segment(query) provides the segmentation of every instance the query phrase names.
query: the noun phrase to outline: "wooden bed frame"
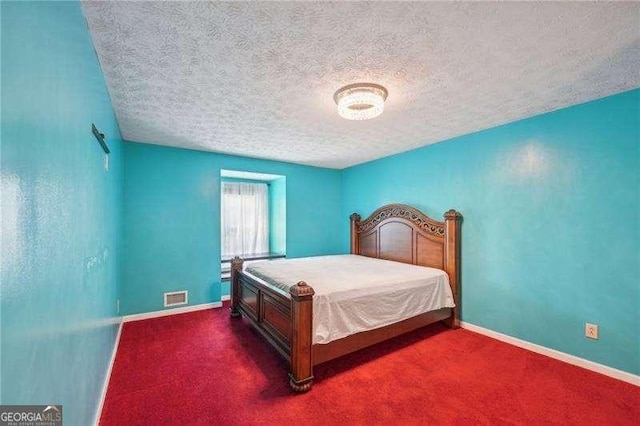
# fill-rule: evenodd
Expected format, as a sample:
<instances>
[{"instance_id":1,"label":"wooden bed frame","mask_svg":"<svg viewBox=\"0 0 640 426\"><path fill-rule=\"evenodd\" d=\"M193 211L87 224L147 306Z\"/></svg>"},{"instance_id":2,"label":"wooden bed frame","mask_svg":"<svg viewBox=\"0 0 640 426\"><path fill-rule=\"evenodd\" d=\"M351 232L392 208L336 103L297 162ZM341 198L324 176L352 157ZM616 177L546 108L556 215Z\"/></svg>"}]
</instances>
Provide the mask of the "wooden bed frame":
<instances>
[{"instance_id":1,"label":"wooden bed frame","mask_svg":"<svg viewBox=\"0 0 640 426\"><path fill-rule=\"evenodd\" d=\"M243 271L243 260L236 256L232 261L232 274L231 317L244 316L267 341L284 357L290 362L289 384L295 392L305 392L311 388L313 381L313 366L441 320L454 329L459 325L460 295L460 232L462 217L456 210L449 210L444 215L444 222L435 221L412 207L400 204L390 204L380 208L364 221L355 213L351 215L351 253L365 256L442 269L447 272L457 308L445 308L430 312L384 327L359 333L324 344L312 344L312 301L314 294L313 288L302 280L290 289L288 293L248 273Z\"/></svg>"}]
</instances>

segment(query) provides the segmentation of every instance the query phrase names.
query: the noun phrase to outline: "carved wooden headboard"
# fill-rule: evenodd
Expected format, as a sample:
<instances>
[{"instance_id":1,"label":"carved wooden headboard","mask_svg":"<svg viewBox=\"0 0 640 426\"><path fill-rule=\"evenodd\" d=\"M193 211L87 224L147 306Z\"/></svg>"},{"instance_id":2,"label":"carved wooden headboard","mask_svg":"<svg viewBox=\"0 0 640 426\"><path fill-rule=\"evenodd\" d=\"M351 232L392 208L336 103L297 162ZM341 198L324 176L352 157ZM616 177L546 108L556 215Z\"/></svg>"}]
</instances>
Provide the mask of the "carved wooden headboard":
<instances>
[{"instance_id":1,"label":"carved wooden headboard","mask_svg":"<svg viewBox=\"0 0 640 426\"><path fill-rule=\"evenodd\" d=\"M415 208L401 204L389 204L378 209L365 220L361 220L360 216L355 213L350 216L351 222L351 253L365 256L442 269L447 272L457 305L459 304L460 251L461 227L462 215L454 210L449 210L444 215L445 222L433 220Z\"/></svg>"}]
</instances>

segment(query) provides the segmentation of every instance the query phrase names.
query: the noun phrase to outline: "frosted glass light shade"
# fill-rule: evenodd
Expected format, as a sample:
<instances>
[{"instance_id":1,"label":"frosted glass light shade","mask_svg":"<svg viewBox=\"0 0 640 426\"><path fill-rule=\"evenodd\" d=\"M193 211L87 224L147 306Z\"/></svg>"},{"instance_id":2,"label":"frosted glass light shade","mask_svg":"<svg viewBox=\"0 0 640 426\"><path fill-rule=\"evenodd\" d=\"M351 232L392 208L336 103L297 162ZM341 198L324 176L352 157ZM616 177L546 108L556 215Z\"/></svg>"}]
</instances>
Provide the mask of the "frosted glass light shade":
<instances>
[{"instance_id":1,"label":"frosted glass light shade","mask_svg":"<svg viewBox=\"0 0 640 426\"><path fill-rule=\"evenodd\" d=\"M367 120L379 116L384 111L384 103L388 94L387 90L382 86L369 83L357 83L340 88L334 95L334 99L337 105L339 115L345 119L354 120Z\"/></svg>"}]
</instances>

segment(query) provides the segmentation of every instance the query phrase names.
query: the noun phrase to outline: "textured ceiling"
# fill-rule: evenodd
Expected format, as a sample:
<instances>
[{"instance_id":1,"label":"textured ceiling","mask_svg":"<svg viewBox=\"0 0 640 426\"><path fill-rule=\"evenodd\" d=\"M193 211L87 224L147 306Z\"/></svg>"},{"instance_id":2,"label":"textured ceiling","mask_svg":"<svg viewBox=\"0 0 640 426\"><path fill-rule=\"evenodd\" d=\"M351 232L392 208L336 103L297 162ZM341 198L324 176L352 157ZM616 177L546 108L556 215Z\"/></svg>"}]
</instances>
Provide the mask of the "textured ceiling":
<instances>
[{"instance_id":1,"label":"textured ceiling","mask_svg":"<svg viewBox=\"0 0 640 426\"><path fill-rule=\"evenodd\" d=\"M640 86L640 3L318 3L84 2L84 9L124 138L128 140L337 168L342 168L508 122L634 88ZM363 81L382 84L390 91L383 116L359 123L339 118L332 96L340 86Z\"/></svg>"}]
</instances>

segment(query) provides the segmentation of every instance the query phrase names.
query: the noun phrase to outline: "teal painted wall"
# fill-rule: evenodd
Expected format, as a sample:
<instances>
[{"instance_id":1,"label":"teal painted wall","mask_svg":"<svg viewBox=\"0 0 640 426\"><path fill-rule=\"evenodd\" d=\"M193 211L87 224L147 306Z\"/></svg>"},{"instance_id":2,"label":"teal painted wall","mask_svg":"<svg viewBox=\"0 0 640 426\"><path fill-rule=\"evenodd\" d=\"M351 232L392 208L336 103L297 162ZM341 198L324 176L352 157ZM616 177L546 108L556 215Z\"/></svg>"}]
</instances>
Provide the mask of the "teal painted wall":
<instances>
[{"instance_id":1,"label":"teal painted wall","mask_svg":"<svg viewBox=\"0 0 640 426\"><path fill-rule=\"evenodd\" d=\"M286 218L286 177L281 177L270 182L270 232L269 237L270 243L270 252L280 254L286 254Z\"/></svg>"},{"instance_id":2,"label":"teal painted wall","mask_svg":"<svg viewBox=\"0 0 640 426\"><path fill-rule=\"evenodd\" d=\"M249 179L239 178L221 177L220 181L223 182L237 182L258 183L264 183L268 185L270 185L270 181L263 180Z\"/></svg>"},{"instance_id":3,"label":"teal painted wall","mask_svg":"<svg viewBox=\"0 0 640 426\"><path fill-rule=\"evenodd\" d=\"M343 218L355 211L365 216L384 203L399 202L414 205L437 219L449 208L456 208L464 215L462 261L462 320L499 332L636 374L640 373L640 176L640 91L636 90L509 124L343 170ZM600 339L596 341L584 338L585 321L600 325ZM344 251L348 250L348 227L342 222Z\"/></svg>"},{"instance_id":4,"label":"teal painted wall","mask_svg":"<svg viewBox=\"0 0 640 426\"><path fill-rule=\"evenodd\" d=\"M121 302L122 314L163 310L162 297L163 292L188 289L190 305L219 301L221 296L220 265L220 169L237 170L283 175L287 178L286 199L286 244L288 258L335 253L341 248L341 222L348 222L347 218L341 217L341 171L203 152L133 143L124 143L125 164L124 215L124 251Z\"/></svg>"},{"instance_id":5,"label":"teal painted wall","mask_svg":"<svg viewBox=\"0 0 640 426\"><path fill-rule=\"evenodd\" d=\"M122 176L120 135L103 78L79 3L1 2L2 110L1 181L2 226L0 271L1 287L1 404L63 404L64 422L68 425L87 425L93 422L117 332L115 313L117 292L121 209ZM103 169L103 152L90 131L92 121L106 133L111 150L109 173Z\"/></svg>"}]
</instances>

